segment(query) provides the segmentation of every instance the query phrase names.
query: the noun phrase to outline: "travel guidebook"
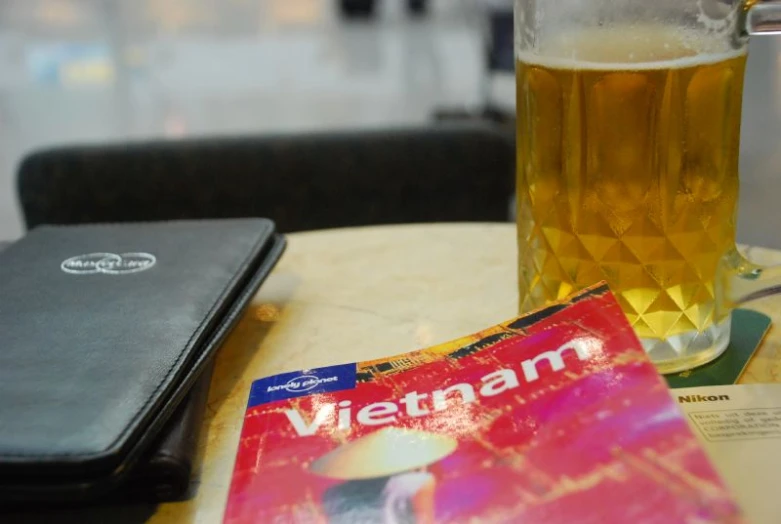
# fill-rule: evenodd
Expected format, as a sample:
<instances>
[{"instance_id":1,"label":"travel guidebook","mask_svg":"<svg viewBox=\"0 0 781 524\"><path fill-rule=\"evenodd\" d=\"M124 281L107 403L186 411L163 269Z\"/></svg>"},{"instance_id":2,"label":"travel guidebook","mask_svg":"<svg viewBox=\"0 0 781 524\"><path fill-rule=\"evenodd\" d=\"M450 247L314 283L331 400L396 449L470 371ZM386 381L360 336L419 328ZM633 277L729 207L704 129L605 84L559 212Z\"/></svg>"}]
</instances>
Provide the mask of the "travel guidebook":
<instances>
[{"instance_id":1,"label":"travel guidebook","mask_svg":"<svg viewBox=\"0 0 781 524\"><path fill-rule=\"evenodd\" d=\"M252 385L225 515L225 522L380 523L483 522L586 523L641 522L680 523L743 522L741 512L710 463L667 388L643 350L607 286L596 286L560 303L452 342L386 359L287 373L258 380Z\"/></svg>"}]
</instances>

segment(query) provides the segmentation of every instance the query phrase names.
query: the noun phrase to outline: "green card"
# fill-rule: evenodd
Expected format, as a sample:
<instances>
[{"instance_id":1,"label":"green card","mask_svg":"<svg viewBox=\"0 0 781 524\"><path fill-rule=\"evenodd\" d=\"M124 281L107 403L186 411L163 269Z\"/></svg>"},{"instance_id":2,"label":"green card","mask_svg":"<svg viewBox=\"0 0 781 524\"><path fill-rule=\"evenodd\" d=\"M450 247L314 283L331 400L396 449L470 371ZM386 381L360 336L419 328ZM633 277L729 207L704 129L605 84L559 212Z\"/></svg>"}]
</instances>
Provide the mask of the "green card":
<instances>
[{"instance_id":1,"label":"green card","mask_svg":"<svg viewBox=\"0 0 781 524\"><path fill-rule=\"evenodd\" d=\"M771 324L771 319L764 314L749 310L738 309L733 311L732 316L731 336L728 348L719 358L705 365L679 373L664 376L671 388L723 385L734 384L742 374L748 362L759 346Z\"/></svg>"}]
</instances>

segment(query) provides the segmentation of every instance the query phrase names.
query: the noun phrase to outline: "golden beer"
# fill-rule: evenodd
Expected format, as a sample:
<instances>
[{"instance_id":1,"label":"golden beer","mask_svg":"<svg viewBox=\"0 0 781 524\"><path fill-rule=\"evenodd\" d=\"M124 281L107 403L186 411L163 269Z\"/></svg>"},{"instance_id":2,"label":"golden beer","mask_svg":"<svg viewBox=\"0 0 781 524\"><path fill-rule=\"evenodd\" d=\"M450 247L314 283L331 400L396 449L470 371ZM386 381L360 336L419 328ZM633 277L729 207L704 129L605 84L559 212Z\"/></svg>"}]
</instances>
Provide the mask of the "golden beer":
<instances>
[{"instance_id":1,"label":"golden beer","mask_svg":"<svg viewBox=\"0 0 781 524\"><path fill-rule=\"evenodd\" d=\"M564 37L533 54L519 53L517 64L518 155L517 178L519 254L519 288L522 311L527 311L603 279L607 280L640 338L667 340L688 333L684 344L729 318L717 297L722 293L717 275L721 259L734 247L738 183L738 162L742 88L746 50L731 50L723 39L683 33L680 29L650 26L587 31ZM656 359L674 358L675 347L662 350L670 354L655 355L646 343L646 348Z\"/></svg>"}]
</instances>

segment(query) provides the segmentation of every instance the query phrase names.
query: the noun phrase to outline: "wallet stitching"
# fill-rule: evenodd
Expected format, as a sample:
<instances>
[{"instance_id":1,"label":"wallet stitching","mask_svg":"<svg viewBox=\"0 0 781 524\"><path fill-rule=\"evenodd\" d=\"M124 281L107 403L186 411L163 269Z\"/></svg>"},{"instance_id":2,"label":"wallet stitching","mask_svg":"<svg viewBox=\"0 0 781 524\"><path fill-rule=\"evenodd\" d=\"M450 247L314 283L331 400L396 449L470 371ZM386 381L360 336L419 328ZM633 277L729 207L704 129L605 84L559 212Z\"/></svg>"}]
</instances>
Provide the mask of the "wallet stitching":
<instances>
[{"instance_id":1,"label":"wallet stitching","mask_svg":"<svg viewBox=\"0 0 781 524\"><path fill-rule=\"evenodd\" d=\"M204 318L196 328L185 344L177 357L167 370L165 375L141 406L135 413L128 424L110 444L99 453L58 453L54 454L28 453L1 453L0 457L45 457L97 457L114 447L131 429L138 420L139 416L156 396L160 389L167 384L173 371L178 368L180 362L189 351L185 351L191 346L194 339L201 334L206 323L212 316L215 309L254 259L253 255L258 254L262 247L261 243L264 239L271 240L269 234L273 229L271 224L264 220L263 229L258 232L258 236L240 264L234 271L234 275L218 295L207 312ZM91 224L92 227L109 226L113 224Z\"/></svg>"}]
</instances>

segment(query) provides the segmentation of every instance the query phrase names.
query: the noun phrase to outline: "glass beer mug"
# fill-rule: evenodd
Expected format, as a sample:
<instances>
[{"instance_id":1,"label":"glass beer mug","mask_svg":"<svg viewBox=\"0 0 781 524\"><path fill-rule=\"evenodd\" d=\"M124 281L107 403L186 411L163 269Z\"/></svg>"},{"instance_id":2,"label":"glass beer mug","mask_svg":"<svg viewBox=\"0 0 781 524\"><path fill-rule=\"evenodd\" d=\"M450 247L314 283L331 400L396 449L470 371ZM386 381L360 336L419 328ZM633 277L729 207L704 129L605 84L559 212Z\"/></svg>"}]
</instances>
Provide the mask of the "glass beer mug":
<instances>
[{"instance_id":1,"label":"glass beer mug","mask_svg":"<svg viewBox=\"0 0 781 524\"><path fill-rule=\"evenodd\" d=\"M722 0L515 0L517 101L517 181L520 309L525 312L603 279L608 282L651 358L663 374L683 370L716 359L729 343L731 309L742 302L779 291L779 270L762 268L742 258L735 246L741 100L749 34L781 30L781 2Z\"/></svg>"}]
</instances>

